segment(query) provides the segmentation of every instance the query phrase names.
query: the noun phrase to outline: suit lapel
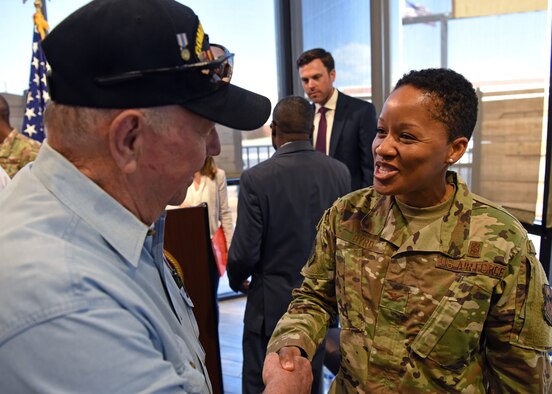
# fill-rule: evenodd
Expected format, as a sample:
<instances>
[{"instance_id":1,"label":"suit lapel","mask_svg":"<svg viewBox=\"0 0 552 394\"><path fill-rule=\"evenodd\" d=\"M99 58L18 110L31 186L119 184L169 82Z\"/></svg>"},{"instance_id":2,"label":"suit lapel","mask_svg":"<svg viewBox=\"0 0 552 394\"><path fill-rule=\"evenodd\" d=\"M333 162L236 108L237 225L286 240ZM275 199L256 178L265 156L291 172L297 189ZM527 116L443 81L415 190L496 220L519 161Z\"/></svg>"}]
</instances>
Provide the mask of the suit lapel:
<instances>
[{"instance_id":1,"label":"suit lapel","mask_svg":"<svg viewBox=\"0 0 552 394\"><path fill-rule=\"evenodd\" d=\"M330 142L329 156L333 157L335 153L337 145L344 128L346 117L346 100L344 96L341 92L338 92L338 96L336 106L332 128Z\"/></svg>"}]
</instances>

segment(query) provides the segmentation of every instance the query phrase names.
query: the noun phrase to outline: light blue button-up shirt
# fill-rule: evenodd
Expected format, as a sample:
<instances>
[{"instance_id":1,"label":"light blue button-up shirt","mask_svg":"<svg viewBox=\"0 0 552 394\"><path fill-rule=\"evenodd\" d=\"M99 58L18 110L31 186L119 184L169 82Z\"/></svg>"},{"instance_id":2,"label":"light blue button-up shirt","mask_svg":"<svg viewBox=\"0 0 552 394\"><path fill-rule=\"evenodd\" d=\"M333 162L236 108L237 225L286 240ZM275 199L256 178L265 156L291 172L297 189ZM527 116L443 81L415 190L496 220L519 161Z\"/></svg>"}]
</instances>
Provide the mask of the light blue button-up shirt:
<instances>
[{"instance_id":1,"label":"light blue button-up shirt","mask_svg":"<svg viewBox=\"0 0 552 394\"><path fill-rule=\"evenodd\" d=\"M45 142L34 163L25 167L0 195L0 393L170 393L174 392L209 393L211 389L204 361L204 353L198 340L198 329L192 310L193 305L184 290L178 288L163 258L163 238L164 216L155 225L155 235L147 236L148 227L78 170Z\"/></svg>"}]
</instances>

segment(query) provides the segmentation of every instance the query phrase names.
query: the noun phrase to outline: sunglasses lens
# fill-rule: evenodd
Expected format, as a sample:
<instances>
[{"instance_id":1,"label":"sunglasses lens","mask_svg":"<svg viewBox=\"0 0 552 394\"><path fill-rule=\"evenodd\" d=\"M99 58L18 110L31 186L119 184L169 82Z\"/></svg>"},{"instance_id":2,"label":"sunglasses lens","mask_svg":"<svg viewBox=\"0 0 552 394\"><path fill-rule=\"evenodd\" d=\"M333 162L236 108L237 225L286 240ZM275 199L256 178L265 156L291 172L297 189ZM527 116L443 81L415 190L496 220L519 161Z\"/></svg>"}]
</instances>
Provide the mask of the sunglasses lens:
<instances>
[{"instance_id":1,"label":"sunglasses lens","mask_svg":"<svg viewBox=\"0 0 552 394\"><path fill-rule=\"evenodd\" d=\"M119 74L97 77L96 82L102 85L112 85L122 82L144 78L150 75L155 75L177 73L183 71L198 71L205 75L209 76L215 90L220 83L230 83L233 71L233 60L234 54L229 52L225 47L212 43L208 50L202 52L199 56L200 62L196 63L173 67L139 70L131 71Z\"/></svg>"},{"instance_id":2,"label":"sunglasses lens","mask_svg":"<svg viewBox=\"0 0 552 394\"><path fill-rule=\"evenodd\" d=\"M222 58L229 54L229 51L225 48L222 46L216 44L212 44L210 47L211 52L213 56L213 59L216 60L220 58Z\"/></svg>"},{"instance_id":3,"label":"sunglasses lens","mask_svg":"<svg viewBox=\"0 0 552 394\"><path fill-rule=\"evenodd\" d=\"M230 83L233 71L233 56L235 56L222 46L216 44L212 44L207 52L208 63L206 64L204 69L202 69L202 73L210 76L213 83L220 83L218 82Z\"/></svg>"}]
</instances>

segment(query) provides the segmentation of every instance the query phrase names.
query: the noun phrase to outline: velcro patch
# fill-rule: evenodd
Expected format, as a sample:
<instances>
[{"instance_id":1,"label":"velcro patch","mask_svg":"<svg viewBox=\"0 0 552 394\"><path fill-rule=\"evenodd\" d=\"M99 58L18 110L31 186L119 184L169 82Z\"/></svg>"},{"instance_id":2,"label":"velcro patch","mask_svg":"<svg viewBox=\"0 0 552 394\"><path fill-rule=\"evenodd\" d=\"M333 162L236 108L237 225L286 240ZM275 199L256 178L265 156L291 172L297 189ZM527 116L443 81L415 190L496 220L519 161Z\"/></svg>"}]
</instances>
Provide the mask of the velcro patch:
<instances>
[{"instance_id":1,"label":"velcro patch","mask_svg":"<svg viewBox=\"0 0 552 394\"><path fill-rule=\"evenodd\" d=\"M469 243L467 255L472 258L479 258L481 255L481 251L483 243L478 241L470 241Z\"/></svg>"},{"instance_id":2,"label":"velcro patch","mask_svg":"<svg viewBox=\"0 0 552 394\"><path fill-rule=\"evenodd\" d=\"M497 263L485 261L471 261L450 259L441 256L437 261L435 267L444 269L455 272L468 273L480 274L496 278L503 278L506 268L506 267Z\"/></svg>"},{"instance_id":3,"label":"velcro patch","mask_svg":"<svg viewBox=\"0 0 552 394\"><path fill-rule=\"evenodd\" d=\"M548 325L552 326L552 290L550 286L551 285L545 284L543 286L543 294L544 298L543 307L543 311L544 317Z\"/></svg>"}]
</instances>

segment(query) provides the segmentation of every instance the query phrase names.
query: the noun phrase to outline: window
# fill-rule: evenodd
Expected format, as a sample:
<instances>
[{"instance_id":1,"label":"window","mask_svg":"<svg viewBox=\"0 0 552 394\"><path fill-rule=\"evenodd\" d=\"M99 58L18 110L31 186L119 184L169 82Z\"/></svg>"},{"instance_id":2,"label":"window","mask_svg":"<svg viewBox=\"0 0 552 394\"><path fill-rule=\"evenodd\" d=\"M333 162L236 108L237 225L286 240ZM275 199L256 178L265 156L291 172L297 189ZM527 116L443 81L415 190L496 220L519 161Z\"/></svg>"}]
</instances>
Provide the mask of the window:
<instances>
[{"instance_id":1,"label":"window","mask_svg":"<svg viewBox=\"0 0 552 394\"><path fill-rule=\"evenodd\" d=\"M303 0L301 11L302 15L303 45L303 51L320 47L332 53L336 66L336 78L334 86L347 94L366 99L371 96L371 85L370 2L363 0Z\"/></svg>"},{"instance_id":2,"label":"window","mask_svg":"<svg viewBox=\"0 0 552 394\"><path fill-rule=\"evenodd\" d=\"M524 222L532 224L542 211L542 186L544 173L539 174L544 161L543 116L545 105L545 93L548 85L550 64L550 29L545 1L534 9L526 9L524 2L506 1L487 9L490 2L475 2L468 0L455 0L450 2L428 0L415 2L401 0L401 12L402 24L398 42L392 43L400 48L401 62L396 66L401 74L410 70L431 67L447 67L463 74L474 84L480 94L480 112L478 125L471 142L469 151L457 169L473 191L503 206Z\"/></svg>"}]
</instances>

